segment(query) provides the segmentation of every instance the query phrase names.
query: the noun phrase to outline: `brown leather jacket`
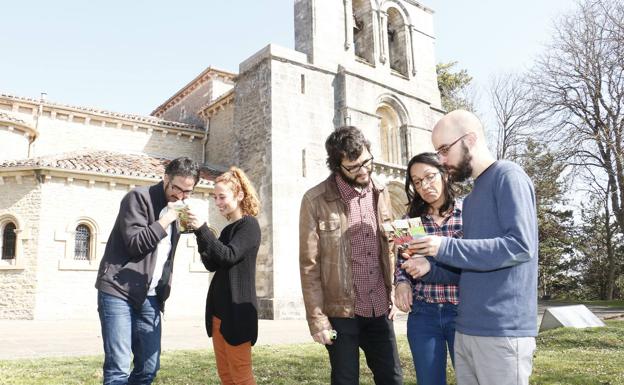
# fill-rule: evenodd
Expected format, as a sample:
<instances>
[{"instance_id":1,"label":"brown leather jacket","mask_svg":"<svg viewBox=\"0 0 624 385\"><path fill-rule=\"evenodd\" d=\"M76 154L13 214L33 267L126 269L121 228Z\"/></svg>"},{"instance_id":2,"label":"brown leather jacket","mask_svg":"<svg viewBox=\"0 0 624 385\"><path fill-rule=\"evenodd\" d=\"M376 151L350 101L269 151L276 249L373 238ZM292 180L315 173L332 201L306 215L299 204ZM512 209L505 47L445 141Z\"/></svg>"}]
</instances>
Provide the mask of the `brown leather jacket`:
<instances>
[{"instance_id":1,"label":"brown leather jacket","mask_svg":"<svg viewBox=\"0 0 624 385\"><path fill-rule=\"evenodd\" d=\"M307 191L302 199L300 214L300 271L303 296L305 304L307 319L312 336L322 330L332 329L327 317L354 318L355 297L352 272L350 239L348 231L348 220L345 205L341 198L335 179L334 173L324 181ZM373 181L374 198L376 203L379 233L380 251L380 263L389 298L392 292L392 276L394 269L394 259L390 242L383 230L381 224L392 220L389 194L385 186Z\"/></svg>"}]
</instances>

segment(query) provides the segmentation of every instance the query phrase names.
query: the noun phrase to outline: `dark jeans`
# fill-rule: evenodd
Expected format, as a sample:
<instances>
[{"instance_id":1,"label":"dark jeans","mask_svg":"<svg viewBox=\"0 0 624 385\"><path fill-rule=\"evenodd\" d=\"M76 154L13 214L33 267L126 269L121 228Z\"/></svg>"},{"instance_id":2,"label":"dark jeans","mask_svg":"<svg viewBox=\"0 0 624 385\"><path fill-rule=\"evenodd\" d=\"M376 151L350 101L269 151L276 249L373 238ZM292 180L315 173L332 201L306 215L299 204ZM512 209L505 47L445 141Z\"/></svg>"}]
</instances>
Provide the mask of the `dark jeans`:
<instances>
[{"instance_id":1,"label":"dark jeans","mask_svg":"<svg viewBox=\"0 0 624 385\"><path fill-rule=\"evenodd\" d=\"M155 296L147 297L140 310L135 310L126 300L98 291L98 310L100 317L105 357L103 368L103 385L146 385L151 384L159 368L161 344L161 322L159 304ZM131 357L134 356L132 373L130 371Z\"/></svg>"},{"instance_id":2,"label":"dark jeans","mask_svg":"<svg viewBox=\"0 0 624 385\"><path fill-rule=\"evenodd\" d=\"M403 381L395 335L392 321L387 319L387 315L379 317L330 318L329 321L337 332L337 338L332 345L325 345L329 353L331 368L331 385L359 385L359 348L363 349L367 364L373 374L376 385L402 385Z\"/></svg>"},{"instance_id":3,"label":"dark jeans","mask_svg":"<svg viewBox=\"0 0 624 385\"><path fill-rule=\"evenodd\" d=\"M452 361L454 360L455 319L457 315L457 306L449 303L442 304L428 303L421 301L414 301L411 312L409 313L407 325L407 336L415 367L418 385L446 385L447 347Z\"/></svg>"}]
</instances>

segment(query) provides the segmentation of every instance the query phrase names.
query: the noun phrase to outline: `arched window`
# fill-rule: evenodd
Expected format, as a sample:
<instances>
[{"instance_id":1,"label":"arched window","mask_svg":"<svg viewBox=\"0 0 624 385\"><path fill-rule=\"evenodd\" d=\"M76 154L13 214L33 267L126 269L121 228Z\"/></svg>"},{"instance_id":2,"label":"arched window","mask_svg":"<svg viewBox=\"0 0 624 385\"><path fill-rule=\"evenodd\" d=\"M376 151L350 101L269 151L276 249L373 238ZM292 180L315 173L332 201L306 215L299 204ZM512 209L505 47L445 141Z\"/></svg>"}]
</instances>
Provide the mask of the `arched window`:
<instances>
[{"instance_id":1,"label":"arched window","mask_svg":"<svg viewBox=\"0 0 624 385\"><path fill-rule=\"evenodd\" d=\"M88 226L83 224L79 224L76 228L75 235L74 258L76 260L87 260L87 261L91 259L91 230Z\"/></svg>"},{"instance_id":2,"label":"arched window","mask_svg":"<svg viewBox=\"0 0 624 385\"><path fill-rule=\"evenodd\" d=\"M388 13L387 30L389 58L391 68L401 74L407 76L408 75L407 52L407 42L405 22L400 12L395 8L389 8Z\"/></svg>"},{"instance_id":3,"label":"arched window","mask_svg":"<svg viewBox=\"0 0 624 385\"><path fill-rule=\"evenodd\" d=\"M15 231L17 227L14 222L7 222L2 229L2 260L14 260L16 257L16 246L17 236Z\"/></svg>"},{"instance_id":4,"label":"arched window","mask_svg":"<svg viewBox=\"0 0 624 385\"><path fill-rule=\"evenodd\" d=\"M370 0L352 0L352 20L353 38L354 52L357 57L369 63L374 63L374 42L372 12Z\"/></svg>"},{"instance_id":5,"label":"arched window","mask_svg":"<svg viewBox=\"0 0 624 385\"><path fill-rule=\"evenodd\" d=\"M408 135L407 127L402 122L396 111L388 105L382 104L376 112L380 119L380 147L382 160L390 163L397 164L407 165L409 155L410 155Z\"/></svg>"}]
</instances>

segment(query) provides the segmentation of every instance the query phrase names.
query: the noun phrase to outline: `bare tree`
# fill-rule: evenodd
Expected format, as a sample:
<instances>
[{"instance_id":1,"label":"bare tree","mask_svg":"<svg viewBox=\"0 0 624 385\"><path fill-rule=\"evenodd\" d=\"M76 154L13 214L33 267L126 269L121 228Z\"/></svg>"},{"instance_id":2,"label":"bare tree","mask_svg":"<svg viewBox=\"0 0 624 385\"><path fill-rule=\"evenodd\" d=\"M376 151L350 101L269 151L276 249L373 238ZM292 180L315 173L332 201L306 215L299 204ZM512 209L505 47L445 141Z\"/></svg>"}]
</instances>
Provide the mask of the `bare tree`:
<instances>
[{"instance_id":1,"label":"bare tree","mask_svg":"<svg viewBox=\"0 0 624 385\"><path fill-rule=\"evenodd\" d=\"M611 209L610 199L612 186L608 179L605 181L605 175L598 169L587 167L585 171L581 174L582 184L584 187L579 191L591 200L597 204L594 207L599 211L588 216L594 220L594 222L583 224L600 230L600 237L593 238L591 234L585 234L593 239L587 239L582 243L594 243L599 242L603 251L602 255L598 256L592 255L586 257L600 260L601 280L600 284L601 290L601 299L612 300L614 293L616 281L621 272L618 260L615 226ZM596 175L595 171L599 172L603 175ZM591 279L589 276L585 279Z\"/></svg>"},{"instance_id":2,"label":"bare tree","mask_svg":"<svg viewBox=\"0 0 624 385\"><path fill-rule=\"evenodd\" d=\"M535 99L531 97L531 90L524 78L516 74L501 74L491 79L489 92L496 121L495 143L497 159L504 159L517 160L518 155L525 143L526 138L532 126L539 124L539 113Z\"/></svg>"},{"instance_id":3,"label":"bare tree","mask_svg":"<svg viewBox=\"0 0 624 385\"><path fill-rule=\"evenodd\" d=\"M543 56L539 59L531 77L531 83L542 112L552 119L553 124L545 133L543 139L557 145L571 165L580 166L597 174L603 171L609 186L610 207L615 216L620 232L624 232L624 72L624 5L621 0L586 0L579 4L578 12L563 16L555 26L555 37Z\"/></svg>"}]
</instances>

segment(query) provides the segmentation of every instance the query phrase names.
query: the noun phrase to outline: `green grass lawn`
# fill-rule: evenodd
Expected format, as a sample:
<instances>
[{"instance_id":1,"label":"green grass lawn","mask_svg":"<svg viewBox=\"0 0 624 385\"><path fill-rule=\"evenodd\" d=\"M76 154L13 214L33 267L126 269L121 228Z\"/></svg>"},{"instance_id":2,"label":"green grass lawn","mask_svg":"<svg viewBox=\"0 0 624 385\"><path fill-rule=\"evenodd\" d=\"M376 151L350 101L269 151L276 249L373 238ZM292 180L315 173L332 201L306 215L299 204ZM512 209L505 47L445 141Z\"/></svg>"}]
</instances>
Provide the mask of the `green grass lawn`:
<instances>
[{"instance_id":1,"label":"green grass lawn","mask_svg":"<svg viewBox=\"0 0 624 385\"><path fill-rule=\"evenodd\" d=\"M597 300L591 301L585 300L581 301L577 300L569 300L564 299L560 300L554 300L542 301L541 303L547 306L551 303L558 305L564 303L570 305L577 304L581 304L589 306L589 305L602 306L613 308L620 308L624 309L624 300Z\"/></svg>"},{"instance_id":2,"label":"green grass lawn","mask_svg":"<svg viewBox=\"0 0 624 385\"><path fill-rule=\"evenodd\" d=\"M608 301L604 300L598 300L594 301L584 301L579 303L584 304L591 305L604 306L618 308L624 308L624 300L612 300Z\"/></svg>"},{"instance_id":3,"label":"green grass lawn","mask_svg":"<svg viewBox=\"0 0 624 385\"><path fill-rule=\"evenodd\" d=\"M531 379L532 385L624 385L624 321L609 321L606 328L582 329L555 329L540 334L537 341L538 349L534 363L534 373ZM253 349L254 370L258 384L269 385L302 385L306 384L323 385L329 384L329 365L325 349L316 343L284 346L258 346ZM101 356L90 357L0 361L0 385L61 385L78 384L82 385L101 384ZM210 350L166 352L162 356L161 369L155 383L161 385L219 384L214 363L214 356ZM399 347L405 378L405 385L416 385L416 380L406 339L403 335L399 340ZM360 384L374 384L368 369L364 369ZM451 368L449 368L449 384L455 384ZM363 358L361 364L365 367Z\"/></svg>"}]
</instances>

